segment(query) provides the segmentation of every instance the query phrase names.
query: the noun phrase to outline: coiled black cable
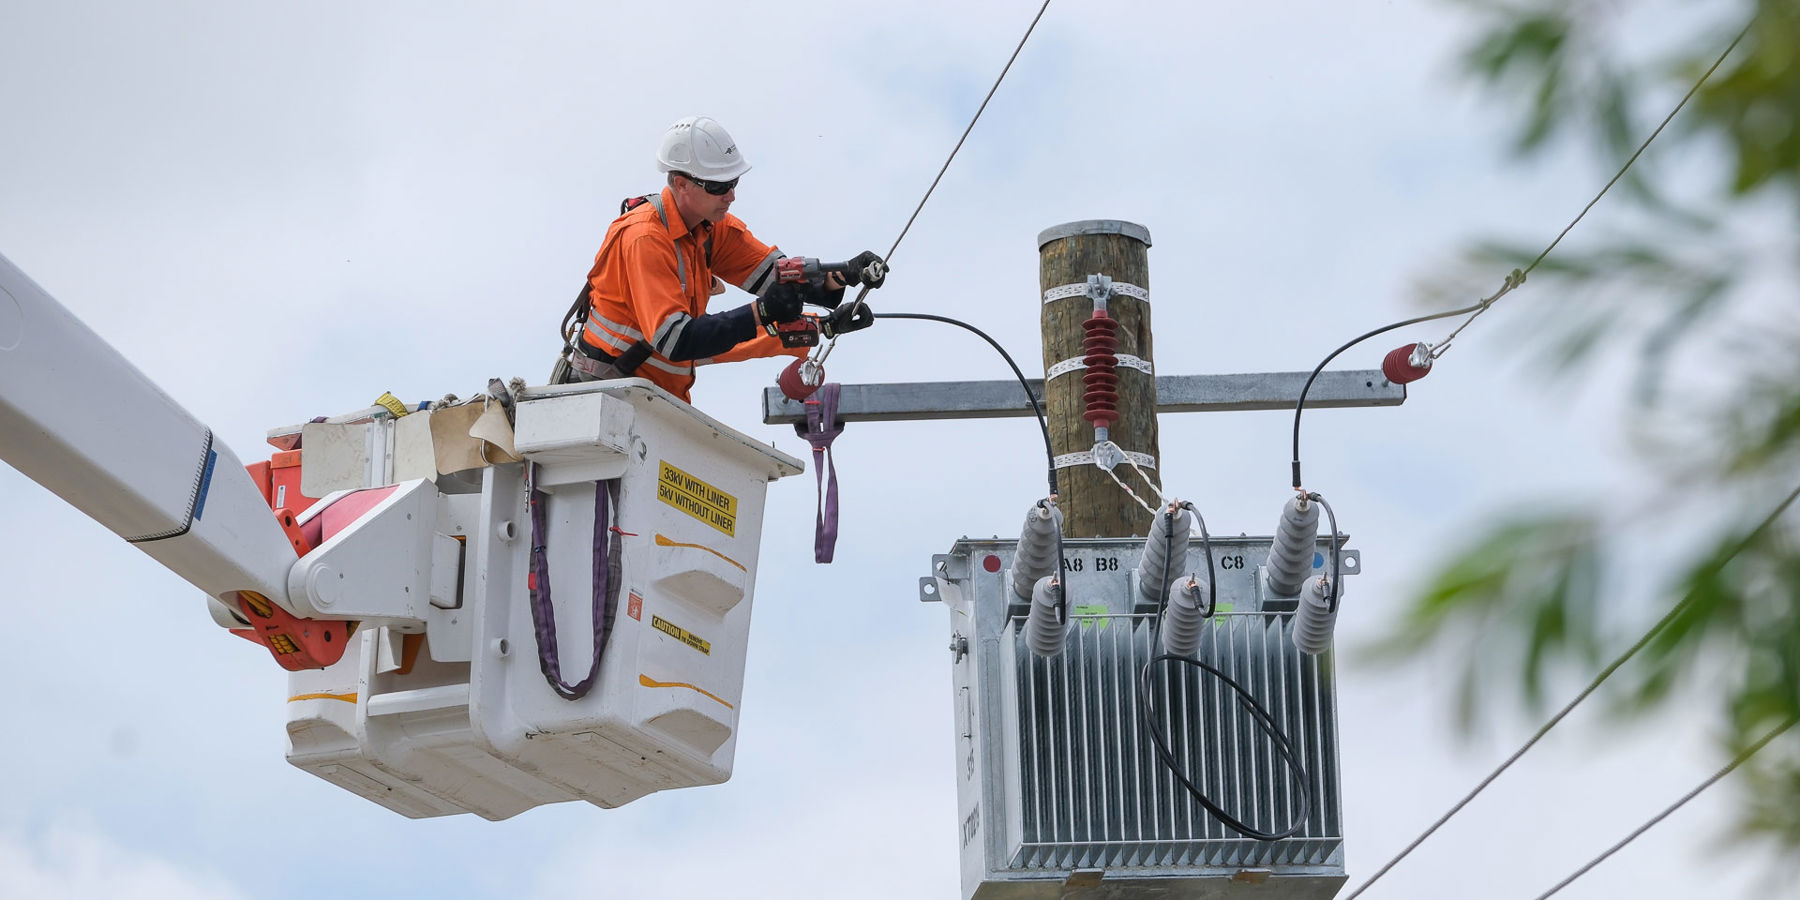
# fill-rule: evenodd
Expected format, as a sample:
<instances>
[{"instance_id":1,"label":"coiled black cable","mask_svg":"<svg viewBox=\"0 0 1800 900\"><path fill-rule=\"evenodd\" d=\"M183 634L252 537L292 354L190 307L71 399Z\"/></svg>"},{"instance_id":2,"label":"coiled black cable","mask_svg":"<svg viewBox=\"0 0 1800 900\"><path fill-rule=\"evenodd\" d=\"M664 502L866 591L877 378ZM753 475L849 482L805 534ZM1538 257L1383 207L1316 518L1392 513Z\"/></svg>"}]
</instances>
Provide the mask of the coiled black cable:
<instances>
[{"instance_id":1,"label":"coiled black cable","mask_svg":"<svg viewBox=\"0 0 1800 900\"><path fill-rule=\"evenodd\" d=\"M1293 744L1266 708L1236 681L1215 667L1198 659L1165 652L1153 656L1142 669L1138 686L1138 700L1158 759L1200 805L1227 827L1249 838L1264 841L1282 840L1299 832L1311 816L1313 800L1309 778ZM1239 704L1269 737L1298 789L1299 811L1290 825L1278 831L1262 831L1247 824L1224 810L1193 782L1171 749L1154 702L1153 672L1159 664L1170 662L1199 669L1214 676L1232 689ZM1208 565L1210 594L1206 617L1216 612L1216 591L1210 537L1201 514L1191 503L1182 503L1183 507L1193 512L1199 524ZM1162 582L1167 583L1173 546L1173 510L1164 510L1168 547L1165 552ZM1167 591L1163 591L1149 636L1151 652L1155 652L1163 616L1167 606Z\"/></svg>"},{"instance_id":2,"label":"coiled black cable","mask_svg":"<svg viewBox=\"0 0 1800 900\"><path fill-rule=\"evenodd\" d=\"M1167 653L1154 655L1141 670L1138 699L1158 758L1203 808L1232 830L1256 840L1272 841L1290 837L1306 825L1313 805L1308 777L1293 744L1270 714L1244 687L1220 670L1200 660ZM1170 748L1153 699L1153 671L1158 664L1171 662L1200 669L1217 677L1235 692L1238 702L1269 737L1299 788L1300 810L1293 823L1279 831L1267 832L1254 828L1219 807L1190 778ZM918 313L874 313L876 318L913 319L951 324L974 333L1000 353L1014 373L1031 404L1043 434L1048 464L1047 477L1052 497L1058 493L1054 454L1044 412L1022 371L999 343L975 326L949 317ZM1210 617L1217 609L1217 581L1209 535L1202 515L1189 501L1181 505L1194 513L1200 529L1208 568L1209 594L1205 616ZM1062 586L1059 619L1067 622L1069 599L1061 531L1057 530L1058 584ZM1170 544L1165 556L1161 584L1167 584L1173 546L1173 511L1165 511L1166 538ZM1161 620L1167 605L1167 590L1160 592L1158 608L1149 636L1152 653L1157 645Z\"/></svg>"}]
</instances>

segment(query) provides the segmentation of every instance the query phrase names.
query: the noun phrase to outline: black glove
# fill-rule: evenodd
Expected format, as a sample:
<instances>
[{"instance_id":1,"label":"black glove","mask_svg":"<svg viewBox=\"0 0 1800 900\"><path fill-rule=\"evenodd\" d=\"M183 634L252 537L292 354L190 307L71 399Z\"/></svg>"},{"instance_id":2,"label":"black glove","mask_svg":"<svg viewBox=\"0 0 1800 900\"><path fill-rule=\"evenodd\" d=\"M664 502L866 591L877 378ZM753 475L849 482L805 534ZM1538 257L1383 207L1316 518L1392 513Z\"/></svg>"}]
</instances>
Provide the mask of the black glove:
<instances>
[{"instance_id":1,"label":"black glove","mask_svg":"<svg viewBox=\"0 0 1800 900\"><path fill-rule=\"evenodd\" d=\"M853 286L866 283L870 289L880 288L884 282L887 271L887 264L879 255L872 251L864 251L847 262L847 271L841 276L847 285Z\"/></svg>"},{"instance_id":2,"label":"black glove","mask_svg":"<svg viewBox=\"0 0 1800 900\"><path fill-rule=\"evenodd\" d=\"M861 330L873 324L874 315L866 303L852 303L840 306L821 319L820 326L821 333L828 339L833 339L841 334Z\"/></svg>"},{"instance_id":3,"label":"black glove","mask_svg":"<svg viewBox=\"0 0 1800 900\"><path fill-rule=\"evenodd\" d=\"M777 283L769 288L754 304L756 314L760 322L767 328L775 324L791 322L800 318L806 294L802 291L803 285L787 283Z\"/></svg>"}]
</instances>

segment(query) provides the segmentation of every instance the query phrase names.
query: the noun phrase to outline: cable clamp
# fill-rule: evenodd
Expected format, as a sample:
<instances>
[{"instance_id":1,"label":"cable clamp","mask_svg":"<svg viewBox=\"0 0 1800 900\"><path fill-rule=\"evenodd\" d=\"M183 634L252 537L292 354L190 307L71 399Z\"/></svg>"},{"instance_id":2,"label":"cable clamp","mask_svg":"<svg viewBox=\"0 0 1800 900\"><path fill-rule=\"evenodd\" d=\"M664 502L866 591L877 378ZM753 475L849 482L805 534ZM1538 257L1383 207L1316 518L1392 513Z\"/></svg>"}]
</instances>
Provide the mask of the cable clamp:
<instances>
[{"instance_id":1,"label":"cable clamp","mask_svg":"<svg viewBox=\"0 0 1800 900\"><path fill-rule=\"evenodd\" d=\"M1110 276L1099 274L1089 274L1087 281L1086 296L1092 301L1097 310L1104 310L1107 302L1113 294L1113 281Z\"/></svg>"}]
</instances>

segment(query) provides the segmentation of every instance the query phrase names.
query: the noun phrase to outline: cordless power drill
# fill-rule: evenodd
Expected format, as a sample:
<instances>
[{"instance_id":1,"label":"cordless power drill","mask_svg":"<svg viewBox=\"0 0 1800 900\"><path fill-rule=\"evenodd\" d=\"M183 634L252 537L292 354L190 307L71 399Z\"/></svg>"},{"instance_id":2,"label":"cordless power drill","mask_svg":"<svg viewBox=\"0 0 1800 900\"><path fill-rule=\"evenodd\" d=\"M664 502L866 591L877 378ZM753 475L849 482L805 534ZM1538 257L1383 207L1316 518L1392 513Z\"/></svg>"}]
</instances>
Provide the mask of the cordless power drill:
<instances>
[{"instance_id":1,"label":"cordless power drill","mask_svg":"<svg viewBox=\"0 0 1800 900\"><path fill-rule=\"evenodd\" d=\"M863 284L878 286L884 281L888 268L883 260L869 253L855 260L840 262L826 262L810 257L784 257L776 262L778 284L804 284L816 289L818 296L823 297L825 292L838 290L843 286ZM818 343L819 324L809 315L795 321L771 326L771 333L781 338L784 347L814 346ZM830 275L837 275L837 285L831 285L827 280Z\"/></svg>"},{"instance_id":2,"label":"cordless power drill","mask_svg":"<svg viewBox=\"0 0 1800 900\"><path fill-rule=\"evenodd\" d=\"M828 275L838 275L839 286L865 284L878 285L884 280L887 268L885 262L875 257L859 267L856 261L827 263L812 257L784 257L777 262L778 282L783 283L805 283L824 289Z\"/></svg>"}]
</instances>

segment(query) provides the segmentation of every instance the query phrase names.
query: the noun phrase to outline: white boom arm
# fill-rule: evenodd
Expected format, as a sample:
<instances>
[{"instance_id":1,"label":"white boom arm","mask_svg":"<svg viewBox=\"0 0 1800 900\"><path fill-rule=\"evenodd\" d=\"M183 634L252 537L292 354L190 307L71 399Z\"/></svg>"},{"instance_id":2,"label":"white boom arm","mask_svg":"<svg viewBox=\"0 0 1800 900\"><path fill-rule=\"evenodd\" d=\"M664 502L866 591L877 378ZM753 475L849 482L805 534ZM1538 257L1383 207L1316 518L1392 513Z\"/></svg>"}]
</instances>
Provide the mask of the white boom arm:
<instances>
[{"instance_id":1,"label":"white boom arm","mask_svg":"<svg viewBox=\"0 0 1800 900\"><path fill-rule=\"evenodd\" d=\"M202 424L5 257L0 254L0 458L233 610L238 608L236 592L249 590L299 615L309 614L289 602L288 575L298 555L240 460Z\"/></svg>"},{"instance_id":2,"label":"white boom arm","mask_svg":"<svg viewBox=\"0 0 1800 900\"><path fill-rule=\"evenodd\" d=\"M319 499L284 526L263 489L214 435L4 257L0 257L0 460L12 465L207 593L215 620L266 647L290 674L287 708L288 759L297 766L409 817L472 813L499 820L541 804L580 799L611 808L656 791L725 781L733 764L766 485L801 470L801 463L721 425L641 379L542 388L514 394L516 424L497 414L505 460L490 463L484 421L505 407L468 404L393 418L302 426L300 494L310 482Z\"/></svg>"}]
</instances>

